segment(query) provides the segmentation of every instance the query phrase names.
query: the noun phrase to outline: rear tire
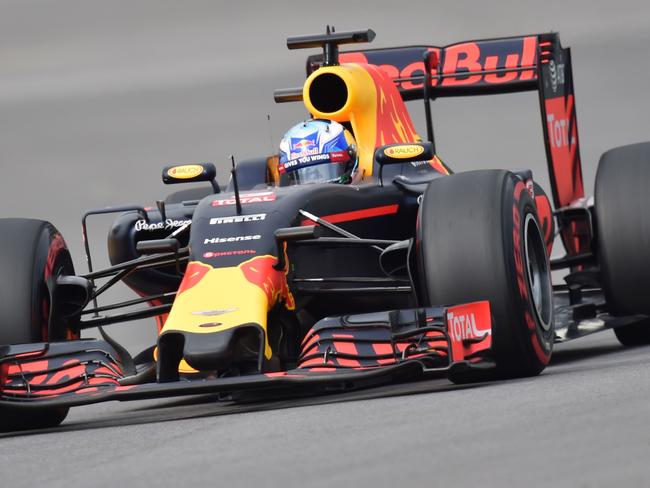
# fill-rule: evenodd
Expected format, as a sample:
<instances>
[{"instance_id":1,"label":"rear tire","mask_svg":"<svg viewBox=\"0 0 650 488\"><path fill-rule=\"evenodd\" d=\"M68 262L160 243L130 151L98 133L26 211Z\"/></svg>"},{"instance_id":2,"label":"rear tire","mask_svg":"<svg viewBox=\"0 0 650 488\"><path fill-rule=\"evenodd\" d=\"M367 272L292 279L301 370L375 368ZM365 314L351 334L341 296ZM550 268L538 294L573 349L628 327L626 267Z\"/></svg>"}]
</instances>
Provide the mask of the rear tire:
<instances>
[{"instance_id":1,"label":"rear tire","mask_svg":"<svg viewBox=\"0 0 650 488\"><path fill-rule=\"evenodd\" d=\"M58 323L49 328L50 295L51 283L60 275L74 275L74 270L71 258L61 235L52 224L44 221L28 219L0 219L0 326L0 344L13 344L43 342L66 339L67 331ZM0 430L5 431L52 427L62 423L68 412L68 408L49 408L29 411L0 407Z\"/></svg>"},{"instance_id":2,"label":"rear tire","mask_svg":"<svg viewBox=\"0 0 650 488\"><path fill-rule=\"evenodd\" d=\"M597 253L600 266L601 280L610 314L621 315L650 314L650 260L647 253L650 248L650 194L647 187L650 177L650 141L615 148L603 153L599 162L595 186L595 213L596 217ZM615 333L622 345L629 346L650 344L650 319L642 322L615 329Z\"/></svg>"},{"instance_id":3,"label":"rear tire","mask_svg":"<svg viewBox=\"0 0 650 488\"><path fill-rule=\"evenodd\" d=\"M497 368L493 375L480 379L530 376L539 374L549 362L555 335L550 271L544 238L541 232L534 201L522 181L509 171L489 170L456 174L432 181L424 194L418 218L417 248L422 299L429 305L449 305L489 299L493 320L492 349ZM453 382L467 382L467 377L452 378Z\"/></svg>"}]
</instances>

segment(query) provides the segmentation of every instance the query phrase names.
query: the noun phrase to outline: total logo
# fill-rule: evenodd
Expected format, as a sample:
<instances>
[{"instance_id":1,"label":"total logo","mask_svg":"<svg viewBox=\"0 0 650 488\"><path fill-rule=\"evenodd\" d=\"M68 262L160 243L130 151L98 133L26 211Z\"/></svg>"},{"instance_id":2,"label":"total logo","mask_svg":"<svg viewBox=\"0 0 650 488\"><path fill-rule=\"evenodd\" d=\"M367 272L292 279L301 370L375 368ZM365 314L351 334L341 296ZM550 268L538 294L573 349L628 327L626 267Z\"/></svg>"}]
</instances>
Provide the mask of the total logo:
<instances>
[{"instance_id":1,"label":"total logo","mask_svg":"<svg viewBox=\"0 0 650 488\"><path fill-rule=\"evenodd\" d=\"M148 223L144 220L138 220L134 226L136 231L147 231L162 230L166 230L183 227L187 225L191 224L192 220L181 220L167 219L164 221L158 222Z\"/></svg>"},{"instance_id":2,"label":"total logo","mask_svg":"<svg viewBox=\"0 0 650 488\"><path fill-rule=\"evenodd\" d=\"M232 216L211 218L209 223L212 225L216 225L247 222L261 221L265 220L267 214L263 213L261 214L242 215Z\"/></svg>"},{"instance_id":3,"label":"total logo","mask_svg":"<svg viewBox=\"0 0 650 488\"><path fill-rule=\"evenodd\" d=\"M246 241L257 240L261 239L261 235L257 234L257 235L236 236L230 237L222 237L204 238L204 245L211 244L217 244L237 242Z\"/></svg>"},{"instance_id":4,"label":"total logo","mask_svg":"<svg viewBox=\"0 0 650 488\"><path fill-rule=\"evenodd\" d=\"M276 200L276 194L273 192L259 192L257 193L251 193L240 195L240 202L243 204L272 202ZM219 206L234 205L236 204L236 200L234 196L222 199L219 199L212 201L212 206Z\"/></svg>"},{"instance_id":5,"label":"total logo","mask_svg":"<svg viewBox=\"0 0 650 488\"><path fill-rule=\"evenodd\" d=\"M469 339L482 338L486 335L491 335L491 329L483 330L477 329L475 315L471 312L464 314L455 314L452 312L447 313L447 319L448 331L452 338L458 341Z\"/></svg>"},{"instance_id":6,"label":"total logo","mask_svg":"<svg viewBox=\"0 0 650 488\"><path fill-rule=\"evenodd\" d=\"M547 119L549 138L552 147L559 148L575 145L575 136L570 139L569 130L569 118L556 118L554 114L551 113L547 115Z\"/></svg>"}]
</instances>

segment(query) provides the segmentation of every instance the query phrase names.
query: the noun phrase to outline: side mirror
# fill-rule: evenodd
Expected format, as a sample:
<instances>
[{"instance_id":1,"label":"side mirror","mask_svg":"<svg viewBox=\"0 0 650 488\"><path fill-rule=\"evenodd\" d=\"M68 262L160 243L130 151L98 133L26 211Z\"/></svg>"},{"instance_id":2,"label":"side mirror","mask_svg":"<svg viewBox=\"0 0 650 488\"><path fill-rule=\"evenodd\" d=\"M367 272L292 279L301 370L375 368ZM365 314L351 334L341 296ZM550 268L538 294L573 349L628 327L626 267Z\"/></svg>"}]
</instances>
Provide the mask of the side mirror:
<instances>
[{"instance_id":1,"label":"side mirror","mask_svg":"<svg viewBox=\"0 0 650 488\"><path fill-rule=\"evenodd\" d=\"M380 184L383 185L382 176L383 165L410 163L414 162L431 160L435 155L432 142L418 142L416 143L411 143L393 144L381 146L376 149L374 155L374 160L380 165L379 172L379 176Z\"/></svg>"},{"instance_id":2,"label":"side mirror","mask_svg":"<svg viewBox=\"0 0 650 488\"><path fill-rule=\"evenodd\" d=\"M311 225L309 226L301 226L277 229L275 232L278 256L274 269L283 271L286 265L284 250L284 242L293 242L302 240L315 239L319 238L322 232L322 227L315 225Z\"/></svg>"},{"instance_id":3,"label":"side mirror","mask_svg":"<svg viewBox=\"0 0 650 488\"><path fill-rule=\"evenodd\" d=\"M179 251L181 250L179 241L175 238L166 238L168 239L146 240L137 242L136 249L141 256L147 255L169 253L173 253L177 274L183 276L180 268ZM186 248L183 249L185 255Z\"/></svg>"},{"instance_id":4,"label":"side mirror","mask_svg":"<svg viewBox=\"0 0 650 488\"><path fill-rule=\"evenodd\" d=\"M148 255L162 253L178 253L180 246L179 241L175 238L166 238L168 239L145 240L137 242L136 249L140 255Z\"/></svg>"},{"instance_id":5,"label":"side mirror","mask_svg":"<svg viewBox=\"0 0 650 488\"><path fill-rule=\"evenodd\" d=\"M426 161L431 160L434 156L433 144L429 142L417 142L419 143L393 144L381 146L375 150L375 161L381 165L407 163L419 161Z\"/></svg>"},{"instance_id":6,"label":"side mirror","mask_svg":"<svg viewBox=\"0 0 650 488\"><path fill-rule=\"evenodd\" d=\"M162 181L166 184L174 184L207 181L211 183L214 193L219 193L220 189L216 179L216 167L211 163L200 163L194 164L173 165L165 167L162 172Z\"/></svg>"}]
</instances>

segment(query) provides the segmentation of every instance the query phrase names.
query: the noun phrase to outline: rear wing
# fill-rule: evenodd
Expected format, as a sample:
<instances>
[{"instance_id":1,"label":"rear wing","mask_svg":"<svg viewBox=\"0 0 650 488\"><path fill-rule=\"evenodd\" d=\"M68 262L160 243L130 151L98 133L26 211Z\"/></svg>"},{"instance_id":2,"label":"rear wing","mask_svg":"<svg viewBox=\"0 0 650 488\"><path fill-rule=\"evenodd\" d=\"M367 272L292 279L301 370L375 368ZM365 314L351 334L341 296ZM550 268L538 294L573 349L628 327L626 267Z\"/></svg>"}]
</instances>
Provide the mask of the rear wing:
<instances>
[{"instance_id":1,"label":"rear wing","mask_svg":"<svg viewBox=\"0 0 650 488\"><path fill-rule=\"evenodd\" d=\"M563 48L556 33L462 42L442 47L416 46L347 51L339 54L339 63L360 63L376 65L390 76L396 85L403 99L408 100L458 96L495 94L537 90L539 96L545 147L555 207L561 208L584 196L572 75L570 48ZM307 59L307 74L321 67L323 55L312 55ZM431 69L426 77L425 62Z\"/></svg>"}]
</instances>

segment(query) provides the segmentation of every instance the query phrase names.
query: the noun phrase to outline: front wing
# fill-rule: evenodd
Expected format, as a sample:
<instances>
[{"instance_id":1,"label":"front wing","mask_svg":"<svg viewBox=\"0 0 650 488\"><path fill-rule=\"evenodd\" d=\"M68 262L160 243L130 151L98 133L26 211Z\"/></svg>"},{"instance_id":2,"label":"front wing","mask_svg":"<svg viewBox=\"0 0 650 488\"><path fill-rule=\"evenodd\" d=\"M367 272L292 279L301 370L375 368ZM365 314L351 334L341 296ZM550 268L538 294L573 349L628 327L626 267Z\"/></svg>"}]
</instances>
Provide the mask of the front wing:
<instances>
[{"instance_id":1,"label":"front wing","mask_svg":"<svg viewBox=\"0 0 650 488\"><path fill-rule=\"evenodd\" d=\"M488 301L450 307L425 308L326 318L318 322L305 337L296 368L288 371L219 378L189 377L179 381L161 383L155 382L136 384L139 374L127 352L103 340L88 340L8 346L0 346L0 407L19 408L36 408L83 405L113 400L126 401L203 394L224 394L249 391L308 392L324 392L366 387L393 382L446 376L460 370L489 368L493 366L490 355L492 323Z\"/></svg>"}]
</instances>

